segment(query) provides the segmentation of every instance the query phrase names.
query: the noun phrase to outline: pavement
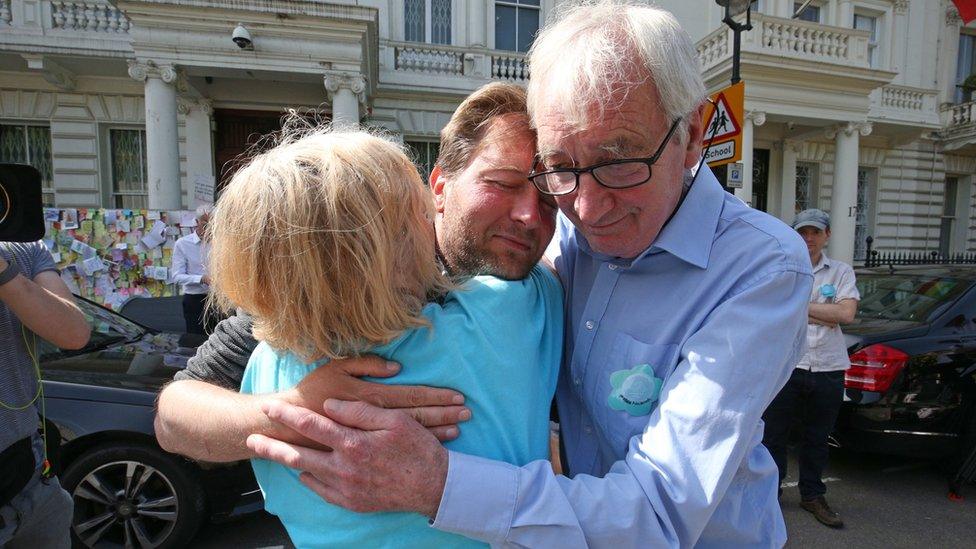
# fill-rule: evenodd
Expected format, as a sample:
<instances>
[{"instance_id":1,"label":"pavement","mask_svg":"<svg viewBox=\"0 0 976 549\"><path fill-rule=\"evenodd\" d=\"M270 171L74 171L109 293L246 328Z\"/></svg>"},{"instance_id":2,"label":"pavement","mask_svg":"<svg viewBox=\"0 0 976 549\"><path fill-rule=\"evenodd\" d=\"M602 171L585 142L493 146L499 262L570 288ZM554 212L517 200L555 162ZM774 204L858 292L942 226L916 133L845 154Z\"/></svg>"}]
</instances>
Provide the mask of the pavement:
<instances>
[{"instance_id":1,"label":"pavement","mask_svg":"<svg viewBox=\"0 0 976 549\"><path fill-rule=\"evenodd\" d=\"M789 538L787 548L851 547L864 548L976 547L976 484L970 484L963 492L963 501L953 501L947 498L946 476L937 463L835 451L831 455L831 465L825 476L828 488L827 500L846 522L845 529L835 530L823 526L799 506L799 495L796 489L796 461L791 459L790 472L785 482L782 502ZM259 513L222 524L208 525L190 547L200 549L292 548L287 535L275 517L266 513Z\"/></svg>"}]
</instances>

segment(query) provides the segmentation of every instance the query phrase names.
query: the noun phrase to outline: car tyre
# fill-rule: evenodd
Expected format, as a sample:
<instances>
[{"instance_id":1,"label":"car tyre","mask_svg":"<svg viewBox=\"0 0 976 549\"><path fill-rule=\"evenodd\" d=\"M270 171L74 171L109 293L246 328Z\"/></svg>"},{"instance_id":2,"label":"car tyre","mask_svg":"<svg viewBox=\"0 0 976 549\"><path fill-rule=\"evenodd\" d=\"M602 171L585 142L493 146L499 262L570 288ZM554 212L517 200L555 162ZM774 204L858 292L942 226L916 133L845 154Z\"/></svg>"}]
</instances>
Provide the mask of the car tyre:
<instances>
[{"instance_id":1,"label":"car tyre","mask_svg":"<svg viewBox=\"0 0 976 549\"><path fill-rule=\"evenodd\" d=\"M204 517L205 496L196 474L183 460L148 445L124 442L101 445L84 452L65 467L61 480L63 487L72 497L75 505L71 531L74 544L86 547L114 546L162 549L184 547L195 535Z\"/></svg>"}]
</instances>

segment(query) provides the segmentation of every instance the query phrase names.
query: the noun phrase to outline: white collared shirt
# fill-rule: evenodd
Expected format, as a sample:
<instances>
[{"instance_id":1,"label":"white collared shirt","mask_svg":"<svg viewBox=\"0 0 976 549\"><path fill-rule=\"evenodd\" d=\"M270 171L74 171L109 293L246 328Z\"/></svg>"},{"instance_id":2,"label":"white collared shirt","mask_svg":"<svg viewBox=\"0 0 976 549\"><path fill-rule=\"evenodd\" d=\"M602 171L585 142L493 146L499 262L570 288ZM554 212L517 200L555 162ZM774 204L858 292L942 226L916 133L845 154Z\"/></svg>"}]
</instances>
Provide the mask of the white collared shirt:
<instances>
[{"instance_id":1,"label":"white collared shirt","mask_svg":"<svg viewBox=\"0 0 976 549\"><path fill-rule=\"evenodd\" d=\"M844 370L851 367L842 330L839 326L829 327L808 322L807 339L807 351L796 367L814 372L820 372ZM860 296L855 283L855 276L852 267L846 263L831 259L822 253L821 259L813 269L814 281L810 303L837 303L846 299L860 300ZM823 294L830 294L829 288L824 288L831 285L834 289L834 298L829 298Z\"/></svg>"},{"instance_id":2,"label":"white collared shirt","mask_svg":"<svg viewBox=\"0 0 976 549\"><path fill-rule=\"evenodd\" d=\"M209 248L209 244L201 240L195 231L182 237L175 242L172 258L171 280L182 286L184 294L207 294L210 286L201 282L202 276L206 274Z\"/></svg>"}]
</instances>

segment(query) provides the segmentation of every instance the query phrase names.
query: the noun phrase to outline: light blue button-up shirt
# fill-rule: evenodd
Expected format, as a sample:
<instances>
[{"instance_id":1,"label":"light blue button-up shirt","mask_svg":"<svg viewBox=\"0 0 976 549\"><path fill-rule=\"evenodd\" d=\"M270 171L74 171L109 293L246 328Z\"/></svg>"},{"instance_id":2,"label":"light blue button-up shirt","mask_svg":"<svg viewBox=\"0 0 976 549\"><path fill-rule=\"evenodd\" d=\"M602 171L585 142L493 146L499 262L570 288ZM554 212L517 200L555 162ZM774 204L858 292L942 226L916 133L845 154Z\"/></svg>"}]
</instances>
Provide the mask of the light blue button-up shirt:
<instances>
[{"instance_id":1,"label":"light blue button-up shirt","mask_svg":"<svg viewBox=\"0 0 976 549\"><path fill-rule=\"evenodd\" d=\"M547 461L538 461L522 467L451 452L447 481L434 527L504 546L537 547L767 547L785 544L785 526L777 498L777 468L761 442L764 429L760 416L787 379L804 350L808 299L813 284L808 252L797 233L773 217L753 209L724 191L708 169L703 168L679 209L652 245L631 262L594 253L577 230L560 215L560 253L556 265L568 293L564 362L556 397L571 477L554 475ZM653 403L648 414L621 404L620 380L621 372L646 364L663 383Z\"/></svg>"}]
</instances>

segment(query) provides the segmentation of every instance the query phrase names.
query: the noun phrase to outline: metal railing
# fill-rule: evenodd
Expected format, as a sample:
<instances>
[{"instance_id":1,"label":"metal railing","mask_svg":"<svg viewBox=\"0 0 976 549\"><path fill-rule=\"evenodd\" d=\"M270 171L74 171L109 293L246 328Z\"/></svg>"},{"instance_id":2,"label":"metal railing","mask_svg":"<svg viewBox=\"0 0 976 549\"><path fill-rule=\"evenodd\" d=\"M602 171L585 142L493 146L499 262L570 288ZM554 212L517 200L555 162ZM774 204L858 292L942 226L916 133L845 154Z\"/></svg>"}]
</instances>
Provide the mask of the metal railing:
<instances>
[{"instance_id":1,"label":"metal railing","mask_svg":"<svg viewBox=\"0 0 976 549\"><path fill-rule=\"evenodd\" d=\"M873 238L869 236L866 240L867 248L864 263L865 267L917 265L947 265L976 264L976 252L965 252L950 254L943 254L938 251L924 252L881 252L872 249Z\"/></svg>"}]
</instances>

